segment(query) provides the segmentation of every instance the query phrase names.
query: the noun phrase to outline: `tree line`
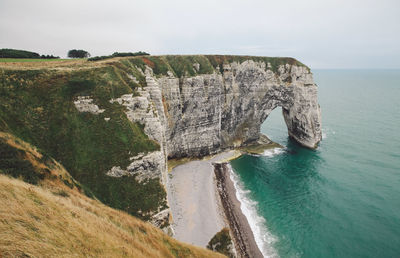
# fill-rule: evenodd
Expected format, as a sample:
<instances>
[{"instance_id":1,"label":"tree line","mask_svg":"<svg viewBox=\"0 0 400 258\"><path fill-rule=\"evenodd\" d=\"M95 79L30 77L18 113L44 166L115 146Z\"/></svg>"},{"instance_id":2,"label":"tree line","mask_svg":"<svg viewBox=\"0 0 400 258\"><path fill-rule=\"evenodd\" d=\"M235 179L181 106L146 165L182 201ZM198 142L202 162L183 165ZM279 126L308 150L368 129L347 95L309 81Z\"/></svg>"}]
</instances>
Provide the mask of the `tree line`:
<instances>
[{"instance_id":1,"label":"tree line","mask_svg":"<svg viewBox=\"0 0 400 258\"><path fill-rule=\"evenodd\" d=\"M111 55L103 56L97 56L89 58L91 56L88 51L82 50L73 49L68 51L67 56L70 58L88 58L88 61L96 61L115 57L119 57L136 56L150 55L150 54L142 51L134 52L115 52ZM5 49L0 49L0 58L13 58L36 59L58 59L58 56L48 55L39 55L38 53L24 50L9 49L3 48Z\"/></svg>"},{"instance_id":2,"label":"tree line","mask_svg":"<svg viewBox=\"0 0 400 258\"><path fill-rule=\"evenodd\" d=\"M39 55L38 53L24 50L9 49L3 48L4 49L0 49L0 58L15 58L34 59L56 59L60 58L58 56L48 55Z\"/></svg>"},{"instance_id":3,"label":"tree line","mask_svg":"<svg viewBox=\"0 0 400 258\"><path fill-rule=\"evenodd\" d=\"M121 57L134 56L138 56L149 55L151 54L141 51L137 51L139 52L115 52L111 55L103 56L97 56L89 58L88 57L88 61L97 61L111 58L116 57Z\"/></svg>"}]
</instances>

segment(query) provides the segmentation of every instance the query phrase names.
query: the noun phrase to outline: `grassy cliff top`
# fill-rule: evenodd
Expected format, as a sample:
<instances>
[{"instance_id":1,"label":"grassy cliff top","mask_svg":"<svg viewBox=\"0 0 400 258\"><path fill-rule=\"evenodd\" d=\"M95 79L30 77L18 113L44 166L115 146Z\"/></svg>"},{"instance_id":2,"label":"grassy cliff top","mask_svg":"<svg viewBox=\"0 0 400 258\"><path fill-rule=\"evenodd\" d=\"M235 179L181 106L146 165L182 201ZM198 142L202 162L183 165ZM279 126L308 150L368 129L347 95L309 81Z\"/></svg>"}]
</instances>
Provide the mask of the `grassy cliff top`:
<instances>
[{"instance_id":1,"label":"grassy cliff top","mask_svg":"<svg viewBox=\"0 0 400 258\"><path fill-rule=\"evenodd\" d=\"M273 72L281 65L287 64L307 67L296 59L289 57L273 57L230 55L161 55L158 56L117 57L97 61L87 61L87 59L80 59L44 60L25 62L14 59L0 59L0 69L14 69L18 70L33 69L78 69L91 68L112 65L118 62L130 62L143 70L145 65L151 67L156 75L166 75L168 70L172 72L179 77L183 75L193 76L197 74L212 73L218 68L222 71L223 64L235 62L241 63L248 60L252 60L256 62L263 62L267 65L270 64ZM200 68L197 72L193 66L194 62L200 64Z\"/></svg>"}]
</instances>

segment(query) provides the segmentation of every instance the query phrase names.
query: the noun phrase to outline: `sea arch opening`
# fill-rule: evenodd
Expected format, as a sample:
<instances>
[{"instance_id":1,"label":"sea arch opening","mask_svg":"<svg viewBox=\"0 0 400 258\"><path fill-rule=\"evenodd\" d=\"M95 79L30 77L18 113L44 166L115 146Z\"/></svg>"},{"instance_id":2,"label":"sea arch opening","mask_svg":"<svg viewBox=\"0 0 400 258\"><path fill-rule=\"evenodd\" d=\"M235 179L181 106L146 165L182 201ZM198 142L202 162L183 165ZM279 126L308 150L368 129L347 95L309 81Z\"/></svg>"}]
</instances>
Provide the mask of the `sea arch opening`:
<instances>
[{"instance_id":1,"label":"sea arch opening","mask_svg":"<svg viewBox=\"0 0 400 258\"><path fill-rule=\"evenodd\" d=\"M285 122L281 106L278 106L272 110L268 115L266 119L262 122L260 130L260 132L268 137L272 141L284 146L287 146L288 140L288 130L287 125Z\"/></svg>"}]
</instances>

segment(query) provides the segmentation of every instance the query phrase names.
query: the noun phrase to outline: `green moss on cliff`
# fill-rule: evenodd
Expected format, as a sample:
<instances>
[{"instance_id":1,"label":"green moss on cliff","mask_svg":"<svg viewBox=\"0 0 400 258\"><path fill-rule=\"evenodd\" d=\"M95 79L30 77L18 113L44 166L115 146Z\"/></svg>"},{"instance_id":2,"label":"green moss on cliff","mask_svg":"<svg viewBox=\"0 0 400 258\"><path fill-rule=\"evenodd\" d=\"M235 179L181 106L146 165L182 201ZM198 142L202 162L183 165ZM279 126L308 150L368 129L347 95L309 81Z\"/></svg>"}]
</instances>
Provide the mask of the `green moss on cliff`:
<instances>
[{"instance_id":1,"label":"green moss on cliff","mask_svg":"<svg viewBox=\"0 0 400 258\"><path fill-rule=\"evenodd\" d=\"M188 76L194 76L198 74L210 74L214 72L214 69L208 59L204 56L200 55L188 56L169 55L164 57L168 60L169 64L173 70L173 72L177 77ZM194 66L197 62L199 65L199 71L196 70Z\"/></svg>"},{"instance_id":2,"label":"green moss on cliff","mask_svg":"<svg viewBox=\"0 0 400 258\"><path fill-rule=\"evenodd\" d=\"M242 56L222 55L207 55L205 56L215 68L219 67L221 73L223 70L223 64L228 64L234 62L242 63L245 61L251 60L255 62L264 62L267 68L268 66L268 62L271 66L270 70L276 73L280 65L284 65L286 64L308 67L303 64L295 59L290 57L271 57L249 56Z\"/></svg>"},{"instance_id":3,"label":"green moss on cliff","mask_svg":"<svg viewBox=\"0 0 400 258\"><path fill-rule=\"evenodd\" d=\"M277 72L279 66L287 64L307 67L305 65L293 58L287 57L269 57L247 56L217 55L167 55L165 56L151 56L137 57L129 59L129 62L139 68L144 72L146 65L153 69L154 74L158 76L167 75L168 71L172 72L176 77L189 76L193 76L201 74L210 74L216 71L222 73L223 71L223 65L235 62L241 63L248 60L252 60L256 62L264 62L267 68L270 63L270 68L273 72ZM195 68L194 64L199 64L199 71Z\"/></svg>"}]
</instances>

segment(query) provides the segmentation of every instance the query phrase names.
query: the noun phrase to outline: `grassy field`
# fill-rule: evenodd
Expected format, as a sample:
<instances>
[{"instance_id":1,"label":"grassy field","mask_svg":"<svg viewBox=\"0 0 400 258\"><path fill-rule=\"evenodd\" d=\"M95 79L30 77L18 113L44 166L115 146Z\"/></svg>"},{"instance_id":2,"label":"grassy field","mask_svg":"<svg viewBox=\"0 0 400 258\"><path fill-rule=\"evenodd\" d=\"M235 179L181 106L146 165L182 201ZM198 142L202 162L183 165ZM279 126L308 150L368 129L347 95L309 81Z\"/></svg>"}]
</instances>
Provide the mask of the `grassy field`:
<instances>
[{"instance_id":1,"label":"grassy field","mask_svg":"<svg viewBox=\"0 0 400 258\"><path fill-rule=\"evenodd\" d=\"M29 144L7 133L0 133L0 257L131 257L223 257L216 253L176 241L151 225L120 211L115 210L99 202L84 195L80 186L57 161L43 155L40 151ZM29 184L21 180L34 183L35 185Z\"/></svg>"},{"instance_id":2,"label":"grassy field","mask_svg":"<svg viewBox=\"0 0 400 258\"><path fill-rule=\"evenodd\" d=\"M0 62L41 62L58 61L66 61L71 60L69 61L76 60L85 60L83 59L33 59L15 58L0 58Z\"/></svg>"}]
</instances>

